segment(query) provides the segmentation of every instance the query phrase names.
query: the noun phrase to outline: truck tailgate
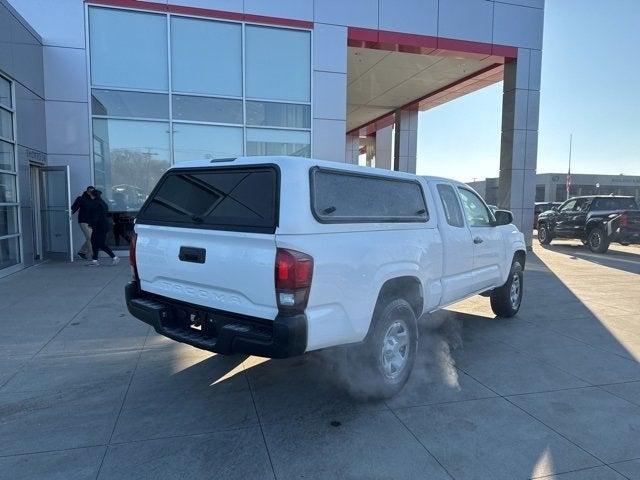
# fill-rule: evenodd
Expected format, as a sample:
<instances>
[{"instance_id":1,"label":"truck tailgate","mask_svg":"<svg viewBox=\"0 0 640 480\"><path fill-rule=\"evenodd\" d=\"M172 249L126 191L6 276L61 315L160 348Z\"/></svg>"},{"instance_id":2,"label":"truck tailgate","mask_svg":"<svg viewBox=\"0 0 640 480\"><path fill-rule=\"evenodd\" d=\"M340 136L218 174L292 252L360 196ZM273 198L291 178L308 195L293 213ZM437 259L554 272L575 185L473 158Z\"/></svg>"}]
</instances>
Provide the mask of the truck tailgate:
<instances>
[{"instance_id":1,"label":"truck tailgate","mask_svg":"<svg viewBox=\"0 0 640 480\"><path fill-rule=\"evenodd\" d=\"M145 225L137 225L137 267L142 290L174 299L221 310L268 319L276 318L277 310L274 282L274 269L276 250L274 235L253 233L216 231Z\"/></svg>"},{"instance_id":2,"label":"truck tailgate","mask_svg":"<svg viewBox=\"0 0 640 480\"><path fill-rule=\"evenodd\" d=\"M269 165L217 166L213 165L202 168L173 168L164 175L141 210L136 221L137 245L136 250L137 266L141 290L197 305L267 319L274 319L277 313L274 272L276 252L275 231L278 221L279 185L279 169Z\"/></svg>"}]
</instances>

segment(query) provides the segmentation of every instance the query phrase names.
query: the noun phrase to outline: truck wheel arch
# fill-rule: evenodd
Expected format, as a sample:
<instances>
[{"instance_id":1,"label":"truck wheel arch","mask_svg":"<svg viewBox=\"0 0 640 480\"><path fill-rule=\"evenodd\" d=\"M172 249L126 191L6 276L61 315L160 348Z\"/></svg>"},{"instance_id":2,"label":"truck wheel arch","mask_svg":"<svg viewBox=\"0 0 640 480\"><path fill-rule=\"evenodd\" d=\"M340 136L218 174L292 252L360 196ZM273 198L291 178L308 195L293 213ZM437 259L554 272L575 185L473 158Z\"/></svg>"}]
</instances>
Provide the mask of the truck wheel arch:
<instances>
[{"instance_id":1,"label":"truck wheel arch","mask_svg":"<svg viewBox=\"0 0 640 480\"><path fill-rule=\"evenodd\" d=\"M397 298L403 298L410 304L417 318L421 316L424 302L422 285L419 279L413 276L400 276L388 280L383 284L379 291L374 310L374 316L377 309L384 306L387 302Z\"/></svg>"}]
</instances>

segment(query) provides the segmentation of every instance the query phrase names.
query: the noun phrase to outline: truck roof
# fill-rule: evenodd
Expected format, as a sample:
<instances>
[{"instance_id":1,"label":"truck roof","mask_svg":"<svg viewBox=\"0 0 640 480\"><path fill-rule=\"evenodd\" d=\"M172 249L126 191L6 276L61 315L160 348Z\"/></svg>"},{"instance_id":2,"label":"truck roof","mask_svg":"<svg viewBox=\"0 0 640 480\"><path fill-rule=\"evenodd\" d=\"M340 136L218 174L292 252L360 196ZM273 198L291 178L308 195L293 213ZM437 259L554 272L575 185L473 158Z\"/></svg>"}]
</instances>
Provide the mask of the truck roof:
<instances>
[{"instance_id":1,"label":"truck roof","mask_svg":"<svg viewBox=\"0 0 640 480\"><path fill-rule=\"evenodd\" d=\"M187 162L182 162L171 167L171 169L192 168L202 168L216 166L247 165L264 164L275 164L287 167L298 168L303 165L307 168L314 166L337 169L340 170L374 174L380 176L384 176L400 178L423 179L427 181L445 181L462 186L466 186L464 183L454 180L442 177L417 175L404 172L394 171L380 168L368 167L333 161L320 160L302 157L288 156L238 156L240 157L209 160L202 160Z\"/></svg>"}]
</instances>

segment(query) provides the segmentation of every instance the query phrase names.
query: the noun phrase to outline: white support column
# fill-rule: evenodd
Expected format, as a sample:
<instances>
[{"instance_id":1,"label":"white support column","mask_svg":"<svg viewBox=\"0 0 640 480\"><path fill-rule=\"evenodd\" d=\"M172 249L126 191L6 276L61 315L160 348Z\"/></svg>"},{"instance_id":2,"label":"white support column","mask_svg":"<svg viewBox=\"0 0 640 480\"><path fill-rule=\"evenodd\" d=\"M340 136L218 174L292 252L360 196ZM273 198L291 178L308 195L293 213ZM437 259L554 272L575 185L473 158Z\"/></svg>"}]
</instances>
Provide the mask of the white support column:
<instances>
[{"instance_id":1,"label":"white support column","mask_svg":"<svg viewBox=\"0 0 640 480\"><path fill-rule=\"evenodd\" d=\"M498 206L512 211L515 223L524 234L527 246L531 248L533 225L533 214L535 198L538 131L540 75L540 62L535 59L540 56L540 51L519 48L517 60L508 61L505 65L503 94L502 125Z\"/></svg>"},{"instance_id":2,"label":"white support column","mask_svg":"<svg viewBox=\"0 0 640 480\"><path fill-rule=\"evenodd\" d=\"M346 135L346 141L345 162L351 164L356 165L358 164L359 150L359 135Z\"/></svg>"},{"instance_id":3,"label":"white support column","mask_svg":"<svg viewBox=\"0 0 640 480\"><path fill-rule=\"evenodd\" d=\"M383 168L391 171L393 164L393 125L390 125L381 129L376 132L375 155L375 166L378 168Z\"/></svg>"},{"instance_id":4,"label":"white support column","mask_svg":"<svg viewBox=\"0 0 640 480\"><path fill-rule=\"evenodd\" d=\"M398 109L395 115L395 130L394 153L394 170L412 173L416 173L417 138L418 110L402 110Z\"/></svg>"}]
</instances>

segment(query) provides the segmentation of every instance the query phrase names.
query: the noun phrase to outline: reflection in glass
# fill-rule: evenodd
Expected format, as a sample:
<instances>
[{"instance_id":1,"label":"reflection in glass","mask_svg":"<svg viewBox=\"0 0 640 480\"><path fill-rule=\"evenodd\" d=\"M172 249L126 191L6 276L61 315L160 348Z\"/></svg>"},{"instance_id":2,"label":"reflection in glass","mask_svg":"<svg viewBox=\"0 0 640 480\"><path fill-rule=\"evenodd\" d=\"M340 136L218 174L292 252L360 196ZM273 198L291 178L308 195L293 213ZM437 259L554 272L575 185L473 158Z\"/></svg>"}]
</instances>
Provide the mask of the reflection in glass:
<instances>
[{"instance_id":1,"label":"reflection in glass","mask_svg":"<svg viewBox=\"0 0 640 480\"><path fill-rule=\"evenodd\" d=\"M13 145L4 141L0 141L0 170L7 170L14 171L14 156Z\"/></svg>"},{"instance_id":2,"label":"reflection in glass","mask_svg":"<svg viewBox=\"0 0 640 480\"><path fill-rule=\"evenodd\" d=\"M0 206L0 237L19 233L18 232L17 206Z\"/></svg>"},{"instance_id":3,"label":"reflection in glass","mask_svg":"<svg viewBox=\"0 0 640 480\"><path fill-rule=\"evenodd\" d=\"M13 238L0 239L0 269L1 269L18 264L20 262L19 249L19 237L11 237Z\"/></svg>"},{"instance_id":4,"label":"reflection in glass","mask_svg":"<svg viewBox=\"0 0 640 480\"><path fill-rule=\"evenodd\" d=\"M103 197L112 211L127 211L138 210L163 173L170 166L169 143L169 125L164 122L148 122L142 121L93 119L94 170L96 187L103 191Z\"/></svg>"},{"instance_id":5,"label":"reflection in glass","mask_svg":"<svg viewBox=\"0 0 640 480\"><path fill-rule=\"evenodd\" d=\"M310 101L310 32L277 28L256 26L246 26L245 33L246 96L251 98L262 99L285 100L305 102Z\"/></svg>"},{"instance_id":6,"label":"reflection in glass","mask_svg":"<svg viewBox=\"0 0 640 480\"><path fill-rule=\"evenodd\" d=\"M308 105L267 102L251 101L246 101L247 125L267 126L301 128L310 128L310 106Z\"/></svg>"},{"instance_id":7,"label":"reflection in glass","mask_svg":"<svg viewBox=\"0 0 640 480\"><path fill-rule=\"evenodd\" d=\"M10 111L0 108L0 137L12 140L13 138L13 130L12 115Z\"/></svg>"},{"instance_id":8,"label":"reflection in glass","mask_svg":"<svg viewBox=\"0 0 640 480\"><path fill-rule=\"evenodd\" d=\"M242 37L240 24L189 18L173 17L171 21L172 89L178 92L234 96L242 96L242 69L241 64L242 58L241 47Z\"/></svg>"},{"instance_id":9,"label":"reflection in glass","mask_svg":"<svg viewBox=\"0 0 640 480\"><path fill-rule=\"evenodd\" d=\"M202 96L187 96L174 94L172 97L173 103L173 118L177 120L185 120L207 122L219 123L242 124L242 101L233 99L201 97Z\"/></svg>"},{"instance_id":10,"label":"reflection in glass","mask_svg":"<svg viewBox=\"0 0 640 480\"><path fill-rule=\"evenodd\" d=\"M173 142L175 163L199 160L209 160L219 158L233 158L242 155L243 133L242 128L234 127L202 125L174 123L174 133Z\"/></svg>"},{"instance_id":11,"label":"reflection in glass","mask_svg":"<svg viewBox=\"0 0 640 480\"><path fill-rule=\"evenodd\" d=\"M306 157L310 157L310 132L268 129L247 129L247 155L286 155Z\"/></svg>"},{"instance_id":12,"label":"reflection in glass","mask_svg":"<svg viewBox=\"0 0 640 480\"><path fill-rule=\"evenodd\" d=\"M11 108L12 106L11 89L11 85L9 81L1 77L0 78L0 105L2 105Z\"/></svg>"},{"instance_id":13,"label":"reflection in glass","mask_svg":"<svg viewBox=\"0 0 640 480\"><path fill-rule=\"evenodd\" d=\"M166 35L167 27L165 15L101 8L90 7L89 12L91 64L91 76L92 84L98 86L148 89L155 90L168 90L167 42Z\"/></svg>"},{"instance_id":14,"label":"reflection in glass","mask_svg":"<svg viewBox=\"0 0 640 480\"><path fill-rule=\"evenodd\" d=\"M15 175L9 174L0 174L0 203L17 203L16 189L15 182Z\"/></svg>"},{"instance_id":15,"label":"reflection in glass","mask_svg":"<svg viewBox=\"0 0 640 480\"><path fill-rule=\"evenodd\" d=\"M104 90L92 89L92 115L127 117L164 119L169 119L169 108L168 95L164 94L132 92L113 90Z\"/></svg>"}]
</instances>

